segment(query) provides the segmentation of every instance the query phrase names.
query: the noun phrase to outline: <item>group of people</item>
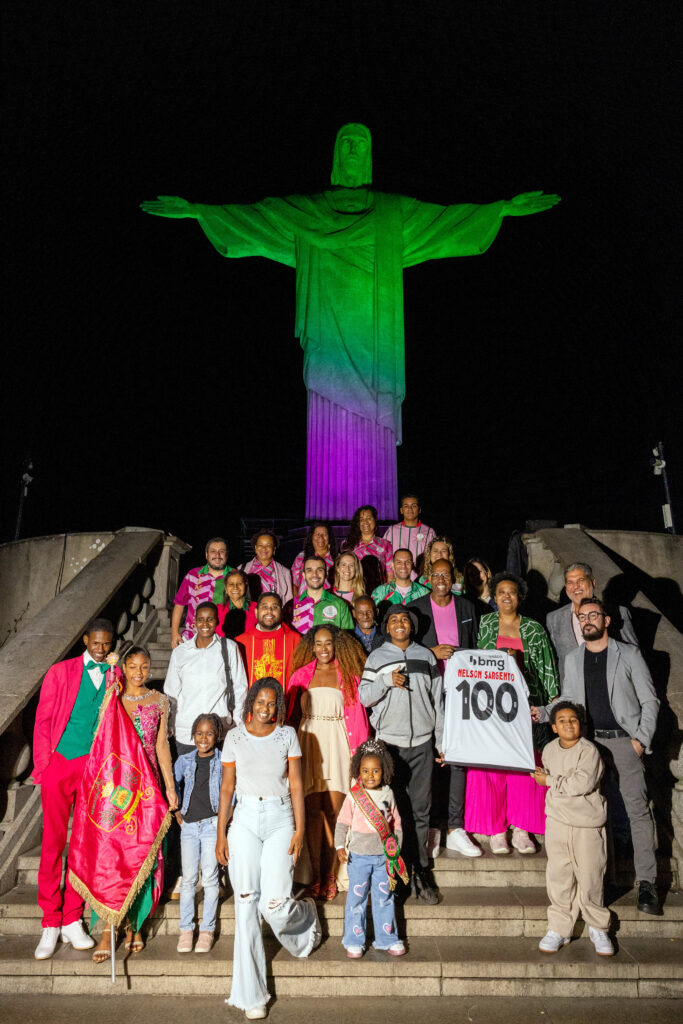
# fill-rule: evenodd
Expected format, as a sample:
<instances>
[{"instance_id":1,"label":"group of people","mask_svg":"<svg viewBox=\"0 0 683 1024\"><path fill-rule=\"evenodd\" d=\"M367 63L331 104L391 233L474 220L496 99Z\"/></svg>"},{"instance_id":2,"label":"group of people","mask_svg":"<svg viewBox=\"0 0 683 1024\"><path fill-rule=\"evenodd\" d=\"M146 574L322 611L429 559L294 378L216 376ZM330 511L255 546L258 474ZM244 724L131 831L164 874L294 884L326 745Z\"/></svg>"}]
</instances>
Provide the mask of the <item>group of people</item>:
<instances>
[{"instance_id":1,"label":"group of people","mask_svg":"<svg viewBox=\"0 0 683 1024\"><path fill-rule=\"evenodd\" d=\"M339 554L330 524L314 522L291 571L275 560L278 539L267 529L253 537L254 557L238 568L229 567L226 540L215 536L206 545L206 563L186 574L176 596L172 617L172 651L163 694L147 687L150 653L138 646L123 652L120 697L180 827L180 953L209 952L214 939L221 865L228 867L235 903L234 970L229 1002L252 1018L265 1016L268 995L259 913L293 956L308 956L321 940L316 904L347 890L343 944L350 959L364 955L368 897L373 899L374 947L397 957L406 952L396 927L395 895L434 904L441 898L430 864L444 849L452 856L481 857L483 836L493 855L534 855L545 834L549 912L542 952L557 952L569 939L580 911L598 954L613 953L601 891L606 863L605 823L611 822L616 846L632 840L639 911L658 913L653 825L648 808L643 756L651 751L659 703L626 608L612 616L595 594L596 581L585 563L566 566L568 604L549 614L545 626L522 613L528 587L514 572L493 573L479 556L457 570L451 541L421 522L418 496L405 494L400 505L402 520L379 537L374 507L358 508ZM35 957L51 956L59 938L85 950L94 944L80 923L84 903L68 882L60 893L61 860L69 818L94 732L105 687L103 665L115 639L112 624L98 618L84 635L85 654L52 667L43 683L34 739L34 780L42 784L44 826L39 885L44 930ZM456 650L499 649L514 657L527 685L536 768L532 773L469 767L444 760L444 672ZM128 914L126 945L133 953L143 949L142 923L159 901L162 850L154 872ZM205 902L197 933L195 895L200 869ZM110 955L104 934L92 957L99 963Z\"/></svg>"}]
</instances>

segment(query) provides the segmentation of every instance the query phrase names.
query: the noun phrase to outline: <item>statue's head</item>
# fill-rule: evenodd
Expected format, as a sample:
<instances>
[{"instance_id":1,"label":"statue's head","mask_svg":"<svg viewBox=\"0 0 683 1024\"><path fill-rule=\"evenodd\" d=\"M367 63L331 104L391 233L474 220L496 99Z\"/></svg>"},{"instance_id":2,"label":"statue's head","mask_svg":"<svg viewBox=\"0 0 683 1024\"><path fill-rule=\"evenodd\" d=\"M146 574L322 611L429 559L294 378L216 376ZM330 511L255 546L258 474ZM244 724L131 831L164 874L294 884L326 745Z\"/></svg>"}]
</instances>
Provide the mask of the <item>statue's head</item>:
<instances>
[{"instance_id":1,"label":"statue's head","mask_svg":"<svg viewBox=\"0 0 683 1024\"><path fill-rule=\"evenodd\" d=\"M366 126L356 123L349 123L342 126L337 133L334 150L331 183L336 186L355 187L372 184L372 174L371 134Z\"/></svg>"}]
</instances>

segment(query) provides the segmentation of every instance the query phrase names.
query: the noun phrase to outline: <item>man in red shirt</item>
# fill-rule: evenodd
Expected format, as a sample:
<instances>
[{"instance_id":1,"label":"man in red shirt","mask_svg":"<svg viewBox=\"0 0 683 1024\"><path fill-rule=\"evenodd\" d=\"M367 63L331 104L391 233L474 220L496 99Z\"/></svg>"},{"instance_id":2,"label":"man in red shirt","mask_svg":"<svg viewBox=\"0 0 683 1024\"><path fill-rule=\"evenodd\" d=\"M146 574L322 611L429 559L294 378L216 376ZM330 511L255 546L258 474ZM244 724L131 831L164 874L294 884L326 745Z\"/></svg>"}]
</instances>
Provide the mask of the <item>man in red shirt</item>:
<instances>
[{"instance_id":1,"label":"man in red shirt","mask_svg":"<svg viewBox=\"0 0 683 1024\"><path fill-rule=\"evenodd\" d=\"M289 678L292 653L302 638L297 632L282 622L282 601L279 595L274 593L263 593L258 599L256 612L257 626L235 638L243 658L247 673L249 686L258 679L269 677L277 679L285 689Z\"/></svg>"}]
</instances>

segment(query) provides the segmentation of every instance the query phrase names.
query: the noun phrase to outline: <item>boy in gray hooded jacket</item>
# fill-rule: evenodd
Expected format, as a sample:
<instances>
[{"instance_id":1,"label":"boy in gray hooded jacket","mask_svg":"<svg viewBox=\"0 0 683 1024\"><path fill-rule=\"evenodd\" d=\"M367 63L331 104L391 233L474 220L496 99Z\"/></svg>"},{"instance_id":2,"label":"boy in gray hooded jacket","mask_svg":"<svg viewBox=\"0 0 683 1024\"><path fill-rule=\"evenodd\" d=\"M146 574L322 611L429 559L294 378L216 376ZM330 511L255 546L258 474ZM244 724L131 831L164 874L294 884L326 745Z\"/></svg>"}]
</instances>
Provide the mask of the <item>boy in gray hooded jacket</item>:
<instances>
[{"instance_id":1,"label":"boy in gray hooded jacket","mask_svg":"<svg viewBox=\"0 0 683 1024\"><path fill-rule=\"evenodd\" d=\"M386 641L368 656L359 689L361 703L370 710L370 720L378 738L385 743L394 761L394 790L404 829L403 856L412 872L416 897L425 903L436 904L441 898L428 866L426 847L430 817L432 768L436 749L441 759L444 710L442 677L435 658L430 650L410 640L417 627L415 614L399 604L388 609L382 624Z\"/></svg>"}]
</instances>

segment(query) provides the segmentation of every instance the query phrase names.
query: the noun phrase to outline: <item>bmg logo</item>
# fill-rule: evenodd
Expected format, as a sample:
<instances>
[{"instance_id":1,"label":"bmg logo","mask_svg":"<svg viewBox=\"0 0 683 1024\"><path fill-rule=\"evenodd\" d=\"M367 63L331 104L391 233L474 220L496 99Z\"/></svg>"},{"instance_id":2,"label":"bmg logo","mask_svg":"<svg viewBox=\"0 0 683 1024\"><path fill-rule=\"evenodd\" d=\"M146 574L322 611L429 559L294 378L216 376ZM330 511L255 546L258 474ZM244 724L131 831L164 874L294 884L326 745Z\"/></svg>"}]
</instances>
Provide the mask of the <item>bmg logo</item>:
<instances>
[{"instance_id":1,"label":"bmg logo","mask_svg":"<svg viewBox=\"0 0 683 1024\"><path fill-rule=\"evenodd\" d=\"M470 654L468 659L470 664L477 667L483 667L495 669L501 672L505 670L505 660L501 657L493 654L479 655Z\"/></svg>"}]
</instances>

